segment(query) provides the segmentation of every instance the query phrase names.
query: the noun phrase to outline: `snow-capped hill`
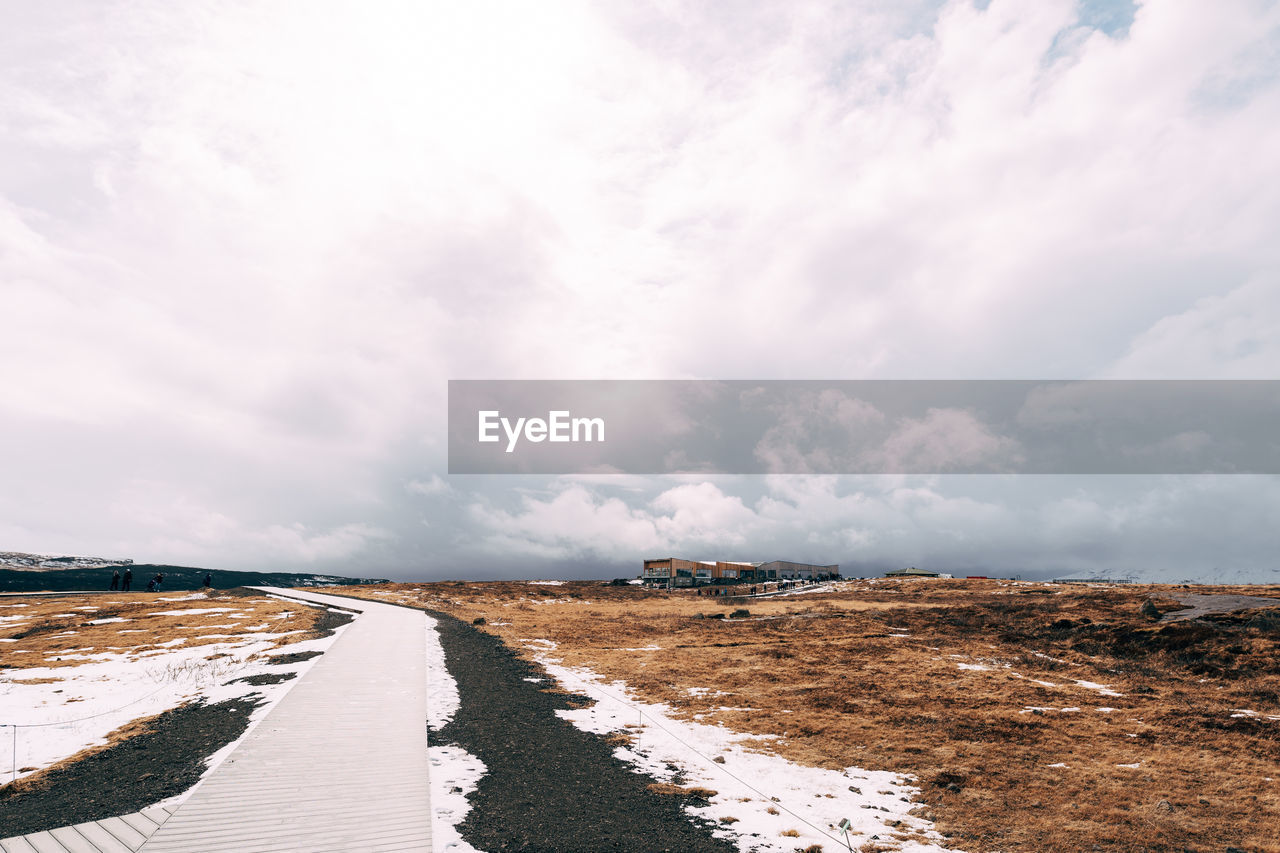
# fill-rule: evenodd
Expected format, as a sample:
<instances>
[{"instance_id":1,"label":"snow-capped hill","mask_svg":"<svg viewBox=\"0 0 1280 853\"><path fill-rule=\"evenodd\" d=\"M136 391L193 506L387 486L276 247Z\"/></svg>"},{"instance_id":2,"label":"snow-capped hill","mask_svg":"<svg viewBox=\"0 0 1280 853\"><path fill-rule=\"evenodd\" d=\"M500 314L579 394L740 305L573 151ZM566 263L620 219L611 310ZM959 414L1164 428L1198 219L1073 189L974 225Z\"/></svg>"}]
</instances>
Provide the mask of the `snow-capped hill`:
<instances>
[{"instance_id":1,"label":"snow-capped hill","mask_svg":"<svg viewBox=\"0 0 1280 853\"><path fill-rule=\"evenodd\" d=\"M0 552L0 566L24 569L57 569L80 568L97 568L132 565L133 559L114 559L80 556L58 556L40 555L21 552Z\"/></svg>"}]
</instances>

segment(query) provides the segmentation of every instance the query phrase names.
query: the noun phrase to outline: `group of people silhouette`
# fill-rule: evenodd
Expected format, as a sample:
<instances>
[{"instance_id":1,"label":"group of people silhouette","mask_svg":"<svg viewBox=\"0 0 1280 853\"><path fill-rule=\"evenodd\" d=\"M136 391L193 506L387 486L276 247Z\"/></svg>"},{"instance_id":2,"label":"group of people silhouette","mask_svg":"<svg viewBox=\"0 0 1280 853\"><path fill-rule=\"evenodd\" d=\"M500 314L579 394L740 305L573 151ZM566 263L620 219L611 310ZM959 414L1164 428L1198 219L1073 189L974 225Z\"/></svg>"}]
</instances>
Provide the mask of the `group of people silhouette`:
<instances>
[{"instance_id":1,"label":"group of people silhouette","mask_svg":"<svg viewBox=\"0 0 1280 853\"><path fill-rule=\"evenodd\" d=\"M114 569L109 586L109 591L130 591L133 577L131 568L126 568L122 576L119 569ZM166 576L164 572L158 572L148 583L147 588L148 592L160 591ZM206 573L203 579L203 589L212 589L212 573Z\"/></svg>"}]
</instances>

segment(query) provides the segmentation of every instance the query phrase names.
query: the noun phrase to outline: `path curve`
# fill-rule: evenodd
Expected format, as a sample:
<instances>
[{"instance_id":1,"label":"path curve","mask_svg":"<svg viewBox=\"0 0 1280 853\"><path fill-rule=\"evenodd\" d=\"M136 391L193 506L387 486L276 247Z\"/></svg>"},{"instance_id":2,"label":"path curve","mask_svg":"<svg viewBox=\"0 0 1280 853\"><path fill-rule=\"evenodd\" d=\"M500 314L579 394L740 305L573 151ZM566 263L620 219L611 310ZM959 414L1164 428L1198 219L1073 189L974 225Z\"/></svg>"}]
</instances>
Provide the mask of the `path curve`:
<instances>
[{"instance_id":1,"label":"path curve","mask_svg":"<svg viewBox=\"0 0 1280 853\"><path fill-rule=\"evenodd\" d=\"M255 853L325 853L431 850L426 714L425 619L421 613L392 606L293 590L261 588L269 593L361 612L303 678L194 791L141 848L142 853Z\"/></svg>"}]
</instances>

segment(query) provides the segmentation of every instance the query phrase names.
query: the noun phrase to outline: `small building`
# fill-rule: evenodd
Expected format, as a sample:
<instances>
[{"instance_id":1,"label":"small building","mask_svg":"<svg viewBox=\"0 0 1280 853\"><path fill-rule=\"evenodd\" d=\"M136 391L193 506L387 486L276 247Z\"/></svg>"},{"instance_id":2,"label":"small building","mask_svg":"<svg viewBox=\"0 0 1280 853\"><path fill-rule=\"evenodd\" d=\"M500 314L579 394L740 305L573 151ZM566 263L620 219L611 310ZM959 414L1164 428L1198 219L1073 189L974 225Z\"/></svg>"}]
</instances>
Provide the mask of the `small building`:
<instances>
[{"instance_id":1,"label":"small building","mask_svg":"<svg viewBox=\"0 0 1280 853\"><path fill-rule=\"evenodd\" d=\"M934 578L947 579L953 577L950 574L921 569L914 567L908 567L906 568L887 571L884 576L887 578Z\"/></svg>"}]
</instances>

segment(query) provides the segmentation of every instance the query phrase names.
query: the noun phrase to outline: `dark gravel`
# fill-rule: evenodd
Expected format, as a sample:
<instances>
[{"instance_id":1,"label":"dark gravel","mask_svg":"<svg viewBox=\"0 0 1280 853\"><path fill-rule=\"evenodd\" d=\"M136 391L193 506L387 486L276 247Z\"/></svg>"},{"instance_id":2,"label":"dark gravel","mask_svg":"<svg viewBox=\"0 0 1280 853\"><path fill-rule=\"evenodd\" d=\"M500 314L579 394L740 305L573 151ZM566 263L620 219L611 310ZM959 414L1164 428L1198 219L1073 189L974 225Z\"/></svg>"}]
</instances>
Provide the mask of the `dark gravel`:
<instances>
[{"instance_id":1,"label":"dark gravel","mask_svg":"<svg viewBox=\"0 0 1280 853\"><path fill-rule=\"evenodd\" d=\"M276 666L290 665L300 663L322 655L322 651L308 651L304 652L283 653L269 656L267 659L267 665Z\"/></svg>"},{"instance_id":2,"label":"dark gravel","mask_svg":"<svg viewBox=\"0 0 1280 853\"><path fill-rule=\"evenodd\" d=\"M244 677L232 680L229 684L245 683L254 686L260 686L277 684L296 678L297 672L284 672L282 673L267 673Z\"/></svg>"},{"instance_id":3,"label":"dark gravel","mask_svg":"<svg viewBox=\"0 0 1280 853\"><path fill-rule=\"evenodd\" d=\"M457 744L479 758L488 769L476 791L467 796L473 807L459 828L464 839L478 849L488 851L555 851L559 853L622 851L629 853L730 853L737 848L730 842L712 837L710 824L695 821L682 811L683 798L651 793L645 787L656 780L633 771L612 756L612 749L599 737L581 731L554 715L555 710L581 706L587 699L544 691L523 678L545 676L522 660L497 639L445 614L435 612L448 669L457 682L461 706L450 723L429 737L432 744Z\"/></svg>"},{"instance_id":4,"label":"dark gravel","mask_svg":"<svg viewBox=\"0 0 1280 853\"><path fill-rule=\"evenodd\" d=\"M205 758L243 734L257 701L251 696L210 705L195 703L164 712L152 722L150 732L134 736L79 761L0 788L0 838L133 813L182 792L196 784L205 768ZM20 736L32 736L33 729L24 731Z\"/></svg>"}]
</instances>

